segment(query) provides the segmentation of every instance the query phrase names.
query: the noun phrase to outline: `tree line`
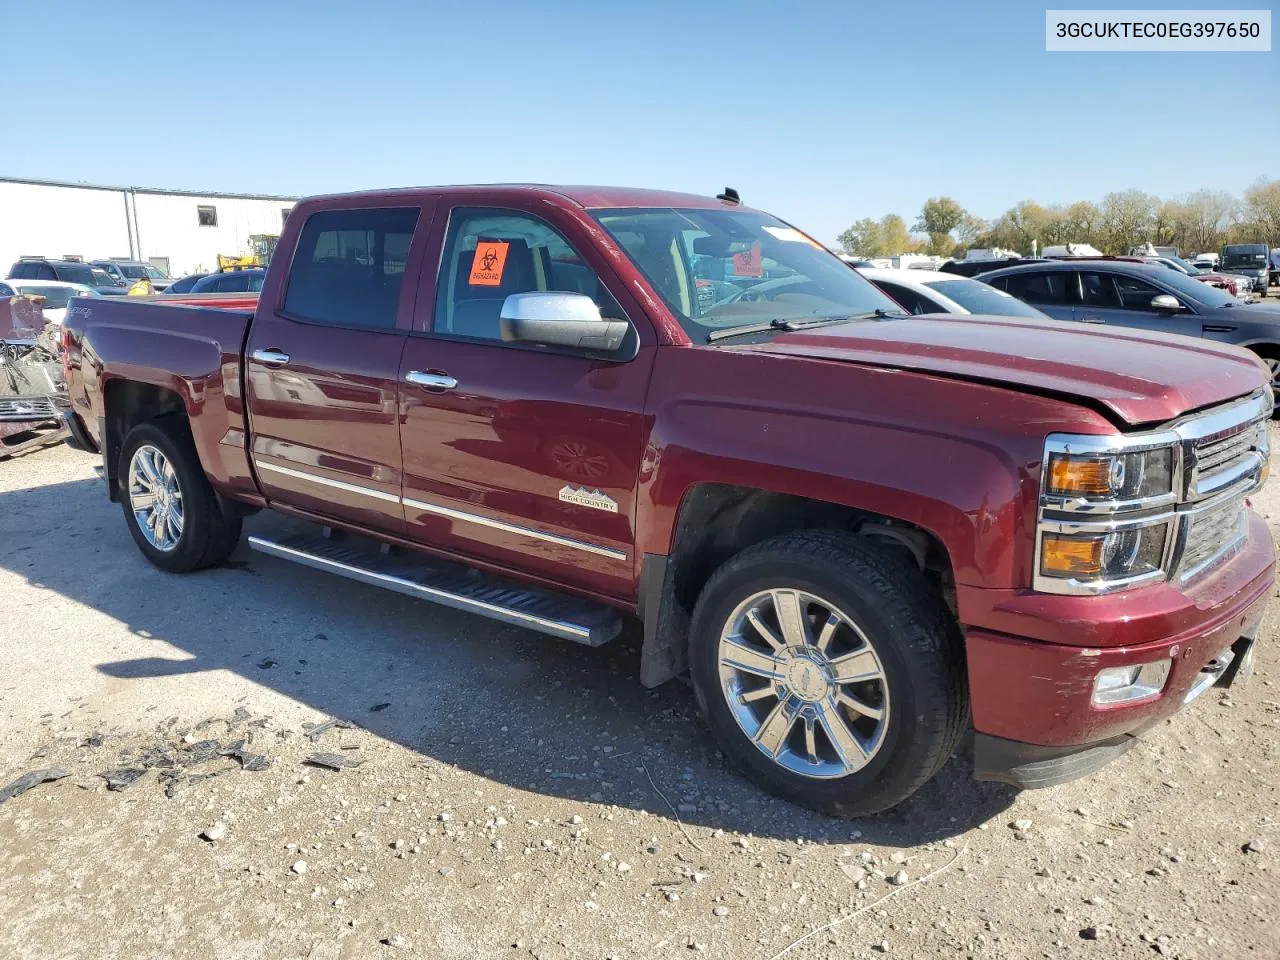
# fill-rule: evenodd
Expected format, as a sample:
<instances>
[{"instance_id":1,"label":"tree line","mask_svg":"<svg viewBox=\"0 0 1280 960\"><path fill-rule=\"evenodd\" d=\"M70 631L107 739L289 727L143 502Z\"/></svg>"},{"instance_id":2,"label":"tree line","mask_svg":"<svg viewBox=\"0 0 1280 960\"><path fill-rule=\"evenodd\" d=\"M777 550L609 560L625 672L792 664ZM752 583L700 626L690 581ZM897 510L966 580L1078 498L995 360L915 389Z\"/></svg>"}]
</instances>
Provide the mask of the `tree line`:
<instances>
[{"instance_id":1,"label":"tree line","mask_svg":"<svg viewBox=\"0 0 1280 960\"><path fill-rule=\"evenodd\" d=\"M1084 200L1065 205L1042 205L1026 199L990 221L970 213L951 197L930 197L911 227L897 214L859 220L837 237L843 252L858 257L888 257L910 252L959 257L969 248L1000 247L1030 254L1033 240L1038 248L1065 243L1088 243L1108 254L1125 254L1133 246L1145 243L1176 246L1184 254L1217 251L1223 243L1265 242L1280 248L1280 179L1261 179L1237 197L1228 192L1205 189L1173 199L1163 199L1136 189L1109 193L1098 203Z\"/></svg>"}]
</instances>

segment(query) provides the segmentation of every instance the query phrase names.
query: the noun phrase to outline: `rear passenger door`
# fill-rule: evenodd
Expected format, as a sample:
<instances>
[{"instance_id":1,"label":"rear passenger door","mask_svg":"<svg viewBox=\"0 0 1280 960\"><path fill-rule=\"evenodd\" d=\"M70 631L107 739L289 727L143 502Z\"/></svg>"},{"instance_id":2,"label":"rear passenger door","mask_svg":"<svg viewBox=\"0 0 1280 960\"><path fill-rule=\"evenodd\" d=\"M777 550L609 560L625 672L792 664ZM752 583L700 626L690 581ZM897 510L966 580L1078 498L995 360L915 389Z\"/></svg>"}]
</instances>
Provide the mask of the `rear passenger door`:
<instances>
[{"instance_id":1,"label":"rear passenger door","mask_svg":"<svg viewBox=\"0 0 1280 960\"><path fill-rule=\"evenodd\" d=\"M400 503L401 465L398 408L398 371L407 333L412 322L416 272L419 249L431 218L432 205L415 203L411 206L322 209L310 214L302 224L288 277L282 287L265 292L252 326L246 352L246 373L253 461L262 490L270 500L311 514L397 534L403 533L403 511Z\"/></svg>"}]
</instances>

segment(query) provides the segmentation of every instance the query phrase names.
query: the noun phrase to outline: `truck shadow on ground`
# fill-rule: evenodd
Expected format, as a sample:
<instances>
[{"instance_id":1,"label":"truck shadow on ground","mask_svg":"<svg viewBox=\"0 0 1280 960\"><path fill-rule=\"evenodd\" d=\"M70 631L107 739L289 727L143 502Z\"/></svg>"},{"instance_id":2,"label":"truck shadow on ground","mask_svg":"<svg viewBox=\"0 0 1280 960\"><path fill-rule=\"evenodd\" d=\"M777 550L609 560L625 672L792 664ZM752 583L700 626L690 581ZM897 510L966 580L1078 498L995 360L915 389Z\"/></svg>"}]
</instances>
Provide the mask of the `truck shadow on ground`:
<instances>
[{"instance_id":1,"label":"truck shadow on ground","mask_svg":"<svg viewBox=\"0 0 1280 960\"><path fill-rule=\"evenodd\" d=\"M0 516L6 517L0 567L128 625L144 655L154 653L154 640L164 641L188 655L128 657L96 666L106 676L145 683L151 678L187 675L194 684L208 671L230 671L315 709L317 721L336 716L424 755L520 790L670 815L668 801L687 825L782 838L842 843L858 831L869 842L907 846L955 836L1000 814L1017 794L1012 788L972 781L970 742L919 794L894 811L849 824L770 798L738 776L711 744L689 687L678 681L649 692L638 685L638 629L601 648L580 647L252 553L243 545L225 567L179 578L152 568L135 549L116 506L106 501L99 481L84 480L0 494ZM245 524L254 533L287 522L262 514ZM56 622L45 625L47 643L61 642Z\"/></svg>"}]
</instances>

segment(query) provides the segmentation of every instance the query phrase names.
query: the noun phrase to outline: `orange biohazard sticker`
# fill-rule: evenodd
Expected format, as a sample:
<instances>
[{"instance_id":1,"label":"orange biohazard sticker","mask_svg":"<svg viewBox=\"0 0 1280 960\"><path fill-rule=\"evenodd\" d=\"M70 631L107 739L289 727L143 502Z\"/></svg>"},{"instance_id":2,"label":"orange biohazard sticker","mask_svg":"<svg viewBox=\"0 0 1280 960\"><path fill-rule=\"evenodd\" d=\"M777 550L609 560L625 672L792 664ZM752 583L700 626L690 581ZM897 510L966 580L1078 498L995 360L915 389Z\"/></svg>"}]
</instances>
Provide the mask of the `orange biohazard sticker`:
<instances>
[{"instance_id":1,"label":"orange biohazard sticker","mask_svg":"<svg viewBox=\"0 0 1280 960\"><path fill-rule=\"evenodd\" d=\"M468 281L470 285L491 286L498 286L502 283L503 272L509 246L508 242L492 241L479 241L475 251Z\"/></svg>"},{"instance_id":2,"label":"orange biohazard sticker","mask_svg":"<svg viewBox=\"0 0 1280 960\"><path fill-rule=\"evenodd\" d=\"M759 277L763 276L761 247L758 241L748 250L733 255L733 275L740 277Z\"/></svg>"}]
</instances>

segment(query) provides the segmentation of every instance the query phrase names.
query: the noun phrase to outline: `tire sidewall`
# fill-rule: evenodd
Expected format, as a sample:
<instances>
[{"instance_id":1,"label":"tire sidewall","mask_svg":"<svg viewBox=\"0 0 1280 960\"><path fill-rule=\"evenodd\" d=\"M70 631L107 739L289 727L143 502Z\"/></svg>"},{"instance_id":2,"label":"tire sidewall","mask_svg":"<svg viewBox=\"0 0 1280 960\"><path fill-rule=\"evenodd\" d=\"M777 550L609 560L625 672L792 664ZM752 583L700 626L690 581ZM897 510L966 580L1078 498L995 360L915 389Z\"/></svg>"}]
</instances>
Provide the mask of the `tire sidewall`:
<instances>
[{"instance_id":1,"label":"tire sidewall","mask_svg":"<svg viewBox=\"0 0 1280 960\"><path fill-rule=\"evenodd\" d=\"M931 763L927 743L918 735L928 698L946 696L946 690L931 689L926 676L913 667L912 658L930 651L912 651L902 635L912 633L875 603L875 594L854 579L796 557L760 554L744 565L713 579L698 605L691 628L690 668L701 709L728 756L754 779L795 803L846 816L858 816L883 810L909 792L922 767ZM834 779L807 778L784 769L765 756L742 731L726 703L718 669L718 645L721 631L734 609L749 596L769 589L795 589L812 593L839 607L867 635L884 669L890 702L889 724L878 752L862 769Z\"/></svg>"},{"instance_id":2,"label":"tire sidewall","mask_svg":"<svg viewBox=\"0 0 1280 960\"><path fill-rule=\"evenodd\" d=\"M193 569L201 563L210 533L204 521L208 514L208 485L188 440L174 436L174 431L155 421L139 425L130 431L122 445L118 471L121 503L129 531L138 547L153 565L170 572L183 572ZM183 529L176 546L168 551L159 550L148 541L137 520L129 500L129 469L134 454L142 446L156 447L168 460L174 471L183 502Z\"/></svg>"}]
</instances>

